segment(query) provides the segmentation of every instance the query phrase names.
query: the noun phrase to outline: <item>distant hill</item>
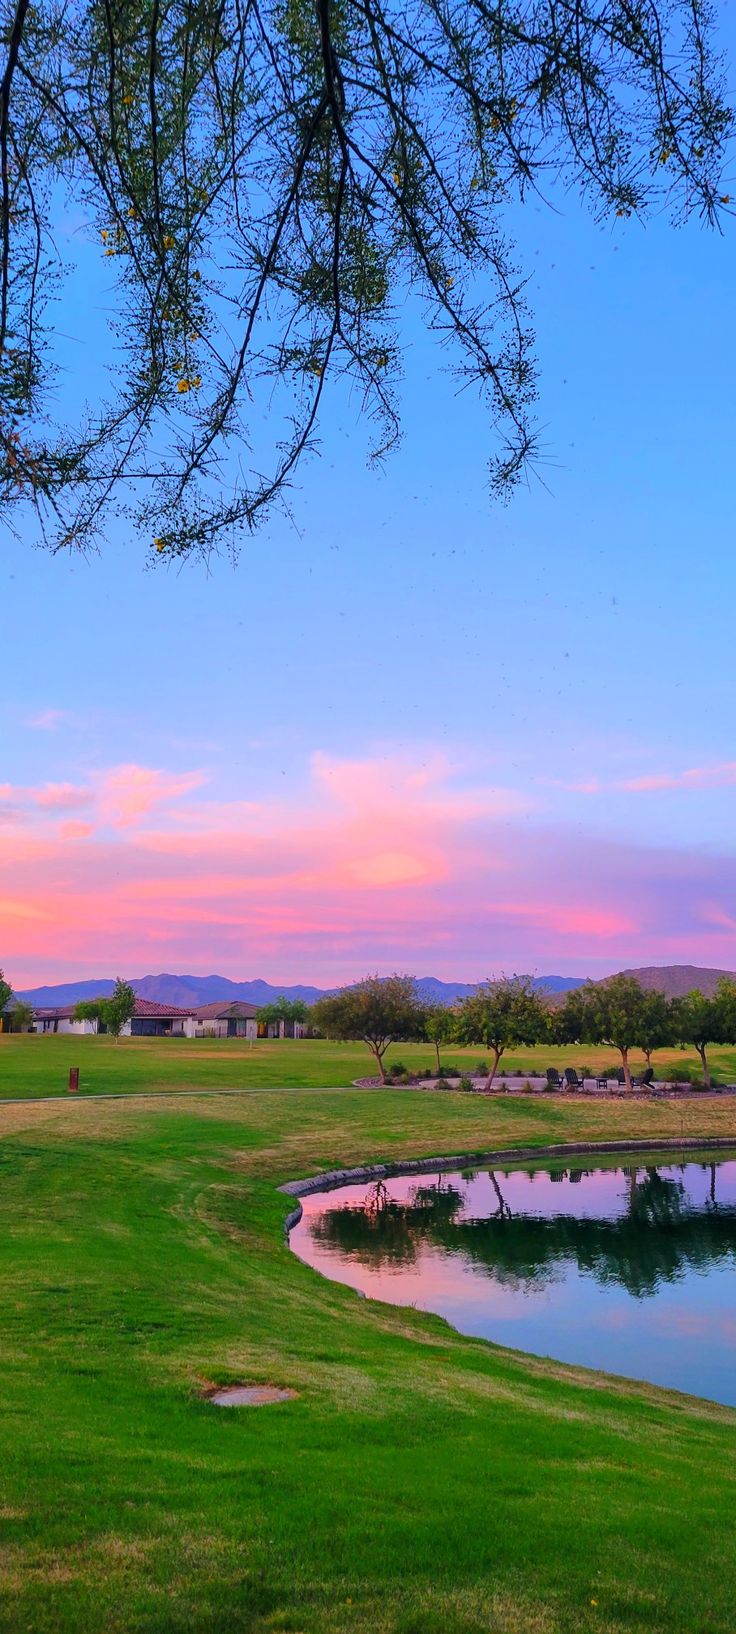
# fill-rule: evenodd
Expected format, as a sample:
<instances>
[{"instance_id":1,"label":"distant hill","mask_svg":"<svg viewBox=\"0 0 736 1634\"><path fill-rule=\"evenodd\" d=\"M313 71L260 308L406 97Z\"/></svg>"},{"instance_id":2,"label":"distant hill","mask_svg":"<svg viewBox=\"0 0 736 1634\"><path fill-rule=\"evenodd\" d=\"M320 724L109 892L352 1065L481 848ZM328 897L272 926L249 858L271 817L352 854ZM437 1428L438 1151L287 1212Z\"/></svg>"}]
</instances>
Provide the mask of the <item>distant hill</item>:
<instances>
[{"instance_id":1,"label":"distant hill","mask_svg":"<svg viewBox=\"0 0 736 1634\"><path fill-rule=\"evenodd\" d=\"M220 1000L245 1000L258 1005L265 1004L281 996L313 1003L327 991L334 992L334 988L326 990L305 984L275 985L260 979L237 982L218 975L200 976L159 973L131 979L131 984L138 995L147 999L180 1007L197 1006ZM107 996L113 991L114 983L110 978L41 986L18 993L18 997L39 1006L65 1006L87 998ZM418 978L418 985L426 1002L451 1004L471 992L475 984L450 983L428 976ZM550 992L561 993L583 984L584 978L552 976L535 977L536 988Z\"/></svg>"},{"instance_id":2,"label":"distant hill","mask_svg":"<svg viewBox=\"0 0 736 1634\"><path fill-rule=\"evenodd\" d=\"M627 970L621 973L635 977L644 988L661 991L669 998L681 997L698 988L707 998L713 995L719 982L723 977L736 978L735 972L691 965L672 965L663 967L653 966Z\"/></svg>"}]
</instances>

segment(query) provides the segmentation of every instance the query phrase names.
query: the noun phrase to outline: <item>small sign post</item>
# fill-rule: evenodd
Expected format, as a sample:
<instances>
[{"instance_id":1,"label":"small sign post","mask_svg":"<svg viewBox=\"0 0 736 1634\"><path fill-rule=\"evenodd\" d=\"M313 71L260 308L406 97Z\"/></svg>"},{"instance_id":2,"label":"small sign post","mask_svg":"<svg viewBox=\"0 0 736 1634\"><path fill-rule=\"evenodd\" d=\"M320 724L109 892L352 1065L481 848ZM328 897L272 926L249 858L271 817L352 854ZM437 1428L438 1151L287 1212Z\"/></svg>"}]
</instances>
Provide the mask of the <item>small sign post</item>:
<instances>
[{"instance_id":1,"label":"small sign post","mask_svg":"<svg viewBox=\"0 0 736 1634\"><path fill-rule=\"evenodd\" d=\"M75 1094L79 1091L79 1073L80 1069L77 1067L71 1067L69 1070L68 1093Z\"/></svg>"}]
</instances>

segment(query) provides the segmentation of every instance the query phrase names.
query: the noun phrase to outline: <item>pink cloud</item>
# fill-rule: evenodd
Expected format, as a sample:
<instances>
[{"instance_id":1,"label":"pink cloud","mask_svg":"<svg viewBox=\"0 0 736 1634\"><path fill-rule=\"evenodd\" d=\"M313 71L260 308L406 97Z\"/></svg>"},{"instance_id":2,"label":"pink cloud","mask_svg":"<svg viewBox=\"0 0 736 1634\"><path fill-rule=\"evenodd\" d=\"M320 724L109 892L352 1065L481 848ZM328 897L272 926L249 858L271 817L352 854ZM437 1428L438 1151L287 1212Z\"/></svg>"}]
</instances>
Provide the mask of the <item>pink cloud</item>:
<instances>
[{"instance_id":1,"label":"pink cloud","mask_svg":"<svg viewBox=\"0 0 736 1634\"><path fill-rule=\"evenodd\" d=\"M66 718L66 712L60 709L49 708L41 712L36 716L29 719L26 724L33 729L45 731L54 731Z\"/></svg>"},{"instance_id":2,"label":"pink cloud","mask_svg":"<svg viewBox=\"0 0 736 1634\"><path fill-rule=\"evenodd\" d=\"M101 781L99 802L101 814L113 827L125 828L139 823L142 818L158 808L168 805L199 788L205 781L204 773L173 774L133 764L126 764L115 768L104 775Z\"/></svg>"},{"instance_id":3,"label":"pink cloud","mask_svg":"<svg viewBox=\"0 0 736 1634\"><path fill-rule=\"evenodd\" d=\"M649 773L614 781L602 781L594 777L563 785L572 792L594 795L607 794L616 791L640 793L651 793L683 789L688 790L711 789L736 785L736 761L727 761L708 765L692 767L676 773Z\"/></svg>"},{"instance_id":4,"label":"pink cloud","mask_svg":"<svg viewBox=\"0 0 736 1634\"><path fill-rule=\"evenodd\" d=\"M58 971L139 973L165 958L167 966L319 981L348 979L370 968L404 968L465 979L499 969L555 970L559 961L581 973L673 958L736 965L736 860L680 850L657 850L545 825L516 791L474 786L442 756L387 756L341 761L317 754L302 781L290 784L281 798L215 800L203 774L121 765L91 776L89 820L57 821L65 798L29 799L26 811L4 829L0 860L0 891L19 911L4 914L3 960L17 984ZM72 798L77 784L45 785Z\"/></svg>"},{"instance_id":5,"label":"pink cloud","mask_svg":"<svg viewBox=\"0 0 736 1634\"><path fill-rule=\"evenodd\" d=\"M49 783L31 793L36 805L44 809L65 810L72 810L87 806L92 803L94 797L91 789L66 782L62 783Z\"/></svg>"}]
</instances>

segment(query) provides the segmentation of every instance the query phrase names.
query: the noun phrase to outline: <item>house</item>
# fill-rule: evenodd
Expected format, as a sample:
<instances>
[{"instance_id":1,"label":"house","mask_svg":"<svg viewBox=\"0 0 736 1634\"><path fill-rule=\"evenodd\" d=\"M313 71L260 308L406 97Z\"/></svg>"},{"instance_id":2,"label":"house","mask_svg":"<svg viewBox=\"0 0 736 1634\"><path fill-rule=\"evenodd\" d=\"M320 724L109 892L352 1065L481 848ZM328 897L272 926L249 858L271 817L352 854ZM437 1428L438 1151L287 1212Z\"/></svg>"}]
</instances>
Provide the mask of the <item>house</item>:
<instances>
[{"instance_id":1,"label":"house","mask_svg":"<svg viewBox=\"0 0 736 1634\"><path fill-rule=\"evenodd\" d=\"M201 1005L196 1012L196 1036L223 1037L236 1037L254 1039L258 1036L257 1007L245 1001L219 1002Z\"/></svg>"},{"instance_id":2,"label":"house","mask_svg":"<svg viewBox=\"0 0 736 1634\"><path fill-rule=\"evenodd\" d=\"M54 1007L34 1007L34 1025L36 1033L89 1034L96 1034L98 1030L98 1022L91 1019L81 1020L73 1018L74 1005Z\"/></svg>"},{"instance_id":3,"label":"house","mask_svg":"<svg viewBox=\"0 0 736 1634\"><path fill-rule=\"evenodd\" d=\"M177 1036L190 1038L195 1036L196 1024L196 1014L194 1010L155 1002L137 996L133 1017L123 1026L121 1036L146 1037Z\"/></svg>"}]
</instances>

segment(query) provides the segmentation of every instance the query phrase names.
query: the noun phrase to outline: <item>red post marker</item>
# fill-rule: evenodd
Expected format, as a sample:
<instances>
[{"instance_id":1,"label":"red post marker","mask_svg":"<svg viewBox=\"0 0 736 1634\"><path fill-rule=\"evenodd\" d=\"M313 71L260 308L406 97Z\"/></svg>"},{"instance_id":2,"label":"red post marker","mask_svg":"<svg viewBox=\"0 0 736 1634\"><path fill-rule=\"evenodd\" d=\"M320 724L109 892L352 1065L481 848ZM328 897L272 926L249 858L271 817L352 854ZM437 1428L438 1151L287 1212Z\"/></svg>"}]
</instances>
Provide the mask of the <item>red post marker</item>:
<instances>
[{"instance_id":1,"label":"red post marker","mask_svg":"<svg viewBox=\"0 0 736 1634\"><path fill-rule=\"evenodd\" d=\"M77 1093L79 1088L79 1067L72 1067L69 1070L68 1093Z\"/></svg>"}]
</instances>

